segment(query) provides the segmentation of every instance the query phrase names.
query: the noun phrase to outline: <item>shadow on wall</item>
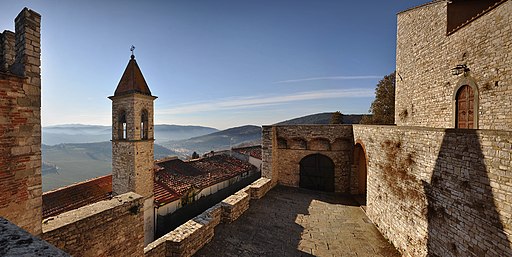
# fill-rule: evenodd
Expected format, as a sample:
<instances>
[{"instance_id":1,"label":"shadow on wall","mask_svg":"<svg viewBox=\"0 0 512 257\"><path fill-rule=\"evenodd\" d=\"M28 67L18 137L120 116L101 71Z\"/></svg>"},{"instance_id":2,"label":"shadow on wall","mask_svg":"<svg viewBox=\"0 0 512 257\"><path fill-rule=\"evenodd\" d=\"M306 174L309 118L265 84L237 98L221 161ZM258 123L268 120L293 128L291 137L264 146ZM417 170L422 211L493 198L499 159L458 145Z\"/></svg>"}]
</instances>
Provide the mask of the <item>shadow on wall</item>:
<instances>
[{"instance_id":1,"label":"shadow on wall","mask_svg":"<svg viewBox=\"0 0 512 257\"><path fill-rule=\"evenodd\" d=\"M490 185L490 181L484 161L484 157L476 130L453 130L446 131L436 162L432 175L430 184L423 180L423 186L428 202L427 214L428 226L428 239L427 244L428 256L436 257L455 256L512 256L510 245L494 201L494 196Z\"/></svg>"}]
</instances>

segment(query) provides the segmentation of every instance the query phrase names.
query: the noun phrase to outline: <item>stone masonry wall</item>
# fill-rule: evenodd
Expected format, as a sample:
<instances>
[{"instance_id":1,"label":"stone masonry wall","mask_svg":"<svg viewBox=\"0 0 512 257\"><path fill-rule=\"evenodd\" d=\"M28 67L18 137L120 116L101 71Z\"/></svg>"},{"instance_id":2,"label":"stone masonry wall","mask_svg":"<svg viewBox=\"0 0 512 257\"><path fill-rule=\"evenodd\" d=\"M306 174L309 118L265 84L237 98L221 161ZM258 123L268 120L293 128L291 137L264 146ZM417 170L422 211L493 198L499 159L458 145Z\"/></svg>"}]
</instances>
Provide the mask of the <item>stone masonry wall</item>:
<instances>
[{"instance_id":1,"label":"stone masonry wall","mask_svg":"<svg viewBox=\"0 0 512 257\"><path fill-rule=\"evenodd\" d=\"M446 35L447 11L447 1L438 1L418 8L398 13L396 68L397 72L396 89L395 121L397 125L455 128L455 95L459 87L471 81L476 87L478 129L512 130L512 54L512 2L507 1L450 35ZM450 70L459 64L466 64L471 71L466 75L453 76Z\"/></svg>"},{"instance_id":2,"label":"stone masonry wall","mask_svg":"<svg viewBox=\"0 0 512 257\"><path fill-rule=\"evenodd\" d=\"M113 192L117 194L121 194L132 191L150 198L153 194L153 168L154 154L153 141L154 137L153 120L153 103L154 97L137 94L112 97L112 156ZM119 116L122 111L126 112L127 135L127 139L123 140L119 140L118 129L118 125ZM148 140L141 140L140 134L141 114L144 109L148 112Z\"/></svg>"},{"instance_id":3,"label":"stone masonry wall","mask_svg":"<svg viewBox=\"0 0 512 257\"><path fill-rule=\"evenodd\" d=\"M0 215L18 226L35 235L39 235L41 231L42 192L41 181L41 132L40 117L41 95L40 60L40 26L41 16L25 7L15 19L15 33L4 31L0 37L1 56L0 61Z\"/></svg>"},{"instance_id":4,"label":"stone masonry wall","mask_svg":"<svg viewBox=\"0 0 512 257\"><path fill-rule=\"evenodd\" d=\"M512 173L510 173L512 161L512 132L487 130L440 129L433 128L354 125L354 139L363 145L367 154L368 166L367 197L367 215L378 227L381 232L406 256L512 256Z\"/></svg>"},{"instance_id":5,"label":"stone masonry wall","mask_svg":"<svg viewBox=\"0 0 512 257\"><path fill-rule=\"evenodd\" d=\"M348 125L294 125L292 126L263 126L262 147L263 163L262 176L272 179L274 185L277 183L288 186L298 187L300 179L300 160L311 154L319 153L328 157L334 162L335 192L349 192L349 180L351 165L353 141L352 131L352 127Z\"/></svg>"},{"instance_id":6,"label":"stone masonry wall","mask_svg":"<svg viewBox=\"0 0 512 257\"><path fill-rule=\"evenodd\" d=\"M143 198L139 195L132 192L114 197L110 200L98 202L91 205L70 211L48 219L43 222L43 233L42 238L73 256L142 256L144 247L143 210Z\"/></svg>"}]
</instances>

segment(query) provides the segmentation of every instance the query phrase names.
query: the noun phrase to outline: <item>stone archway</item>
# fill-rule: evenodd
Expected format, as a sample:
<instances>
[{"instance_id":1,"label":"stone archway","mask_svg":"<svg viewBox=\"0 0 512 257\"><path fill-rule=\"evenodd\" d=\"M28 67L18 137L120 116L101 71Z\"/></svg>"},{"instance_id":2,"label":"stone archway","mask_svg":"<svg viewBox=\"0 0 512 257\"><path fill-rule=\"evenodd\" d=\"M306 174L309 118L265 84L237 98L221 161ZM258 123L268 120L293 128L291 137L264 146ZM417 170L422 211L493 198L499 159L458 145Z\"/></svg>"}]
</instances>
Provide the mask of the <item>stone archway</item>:
<instances>
[{"instance_id":1,"label":"stone archway","mask_svg":"<svg viewBox=\"0 0 512 257\"><path fill-rule=\"evenodd\" d=\"M357 189L356 194L362 195L366 195L367 187L367 162L366 155L364 149L361 144L357 143L354 148L354 165L356 166L355 175L357 179Z\"/></svg>"},{"instance_id":2,"label":"stone archway","mask_svg":"<svg viewBox=\"0 0 512 257\"><path fill-rule=\"evenodd\" d=\"M300 176L299 187L309 189L323 191L334 192L334 164L332 160L328 157L324 155L320 154L312 154L303 158L300 162Z\"/></svg>"}]
</instances>

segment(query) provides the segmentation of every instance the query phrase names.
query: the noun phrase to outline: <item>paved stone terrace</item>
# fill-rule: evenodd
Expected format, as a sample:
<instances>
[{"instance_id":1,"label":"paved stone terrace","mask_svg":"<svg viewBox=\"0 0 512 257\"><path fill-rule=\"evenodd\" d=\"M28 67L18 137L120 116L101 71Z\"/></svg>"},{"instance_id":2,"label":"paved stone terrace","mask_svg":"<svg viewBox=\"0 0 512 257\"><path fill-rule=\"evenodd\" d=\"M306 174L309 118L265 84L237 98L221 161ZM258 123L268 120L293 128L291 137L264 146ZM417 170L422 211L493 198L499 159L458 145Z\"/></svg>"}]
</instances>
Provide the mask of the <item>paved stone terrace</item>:
<instances>
[{"instance_id":1,"label":"paved stone terrace","mask_svg":"<svg viewBox=\"0 0 512 257\"><path fill-rule=\"evenodd\" d=\"M327 256L400 256L393 246L388 243L369 220L361 209L351 197L287 187L279 186L270 191L265 197L252 203L249 209L238 219L230 224L221 224L216 228L213 240L199 251L194 256Z\"/></svg>"}]
</instances>

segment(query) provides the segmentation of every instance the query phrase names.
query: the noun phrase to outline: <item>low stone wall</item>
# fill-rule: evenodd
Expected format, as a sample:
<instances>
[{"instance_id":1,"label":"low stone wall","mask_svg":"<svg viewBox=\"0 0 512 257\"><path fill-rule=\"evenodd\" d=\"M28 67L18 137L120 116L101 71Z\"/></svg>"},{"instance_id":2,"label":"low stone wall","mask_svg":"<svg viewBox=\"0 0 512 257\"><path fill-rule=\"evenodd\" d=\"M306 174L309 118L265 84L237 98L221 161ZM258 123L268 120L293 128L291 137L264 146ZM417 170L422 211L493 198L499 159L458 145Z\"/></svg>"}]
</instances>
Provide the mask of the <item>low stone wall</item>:
<instances>
[{"instance_id":1,"label":"low stone wall","mask_svg":"<svg viewBox=\"0 0 512 257\"><path fill-rule=\"evenodd\" d=\"M125 194L114 197L110 200L102 201L51 217L43 221L43 239L74 256L142 256L144 244L143 213L143 199L140 195L130 192Z\"/></svg>"},{"instance_id":2,"label":"low stone wall","mask_svg":"<svg viewBox=\"0 0 512 257\"><path fill-rule=\"evenodd\" d=\"M512 186L511 160L512 152L512 132L485 130L440 129L417 127L374 126L354 125L355 142L361 144L365 151L368 166L367 197L367 215L378 227L381 232L406 256L512 256Z\"/></svg>"},{"instance_id":3,"label":"low stone wall","mask_svg":"<svg viewBox=\"0 0 512 257\"><path fill-rule=\"evenodd\" d=\"M262 197L270 190L271 180L266 178L260 178L255 182L223 200L221 203L217 204L189 221L151 243L144 248L144 257L160 257L164 256L179 257L187 257L193 255L213 238L215 227L221 222L228 223L234 221L244 213L249 207L250 199L258 199Z\"/></svg>"}]
</instances>

